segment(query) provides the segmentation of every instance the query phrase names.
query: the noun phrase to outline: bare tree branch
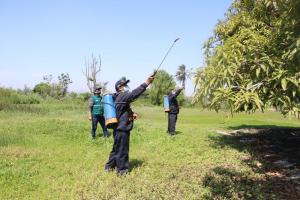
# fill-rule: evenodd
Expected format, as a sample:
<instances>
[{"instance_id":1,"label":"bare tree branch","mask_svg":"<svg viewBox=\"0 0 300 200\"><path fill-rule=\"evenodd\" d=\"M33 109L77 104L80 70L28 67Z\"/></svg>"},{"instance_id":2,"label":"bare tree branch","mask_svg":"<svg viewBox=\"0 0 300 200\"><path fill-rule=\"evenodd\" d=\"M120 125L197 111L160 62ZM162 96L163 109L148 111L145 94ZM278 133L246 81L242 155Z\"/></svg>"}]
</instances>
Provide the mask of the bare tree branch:
<instances>
[{"instance_id":1,"label":"bare tree branch","mask_svg":"<svg viewBox=\"0 0 300 200\"><path fill-rule=\"evenodd\" d=\"M91 58L85 58L85 73L83 69L82 71L83 73L86 78L87 84L88 87L91 93L92 93L96 85L97 81L97 74L99 74L101 70L101 57L99 54L99 61L92 53Z\"/></svg>"}]
</instances>

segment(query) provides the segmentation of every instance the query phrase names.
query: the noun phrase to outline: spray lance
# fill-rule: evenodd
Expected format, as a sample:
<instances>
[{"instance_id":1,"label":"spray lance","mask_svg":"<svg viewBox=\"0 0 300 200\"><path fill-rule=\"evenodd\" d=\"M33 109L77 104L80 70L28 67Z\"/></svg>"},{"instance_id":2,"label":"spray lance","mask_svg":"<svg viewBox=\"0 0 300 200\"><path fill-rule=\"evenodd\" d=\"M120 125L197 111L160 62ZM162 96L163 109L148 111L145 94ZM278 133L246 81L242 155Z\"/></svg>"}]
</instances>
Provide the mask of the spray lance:
<instances>
[{"instance_id":1,"label":"spray lance","mask_svg":"<svg viewBox=\"0 0 300 200\"><path fill-rule=\"evenodd\" d=\"M107 128L111 128L115 127L116 123L118 122L116 114L115 103L112 95L110 94L106 94L108 95L104 95L103 101L104 107L104 111L105 123L107 127ZM163 58L157 69L156 69L152 75L152 77L154 77L162 65L168 55L172 49L175 44L180 38L178 38L174 40L174 41ZM120 103L127 103L125 102L117 102Z\"/></svg>"},{"instance_id":2,"label":"spray lance","mask_svg":"<svg viewBox=\"0 0 300 200\"><path fill-rule=\"evenodd\" d=\"M155 70L152 76L155 77L155 76L165 60L168 55L174 46L175 44L180 38L177 38L177 40L176 38L172 44L163 58L157 69ZM169 104L169 100L167 95L165 95L163 100L164 106L164 110L165 112L169 112L170 111Z\"/></svg>"},{"instance_id":3,"label":"spray lance","mask_svg":"<svg viewBox=\"0 0 300 200\"><path fill-rule=\"evenodd\" d=\"M168 55L174 46L175 44L180 38L177 38L177 40L176 38L172 44L163 58L157 69L155 70L152 76L155 76L158 71L162 65Z\"/></svg>"}]
</instances>

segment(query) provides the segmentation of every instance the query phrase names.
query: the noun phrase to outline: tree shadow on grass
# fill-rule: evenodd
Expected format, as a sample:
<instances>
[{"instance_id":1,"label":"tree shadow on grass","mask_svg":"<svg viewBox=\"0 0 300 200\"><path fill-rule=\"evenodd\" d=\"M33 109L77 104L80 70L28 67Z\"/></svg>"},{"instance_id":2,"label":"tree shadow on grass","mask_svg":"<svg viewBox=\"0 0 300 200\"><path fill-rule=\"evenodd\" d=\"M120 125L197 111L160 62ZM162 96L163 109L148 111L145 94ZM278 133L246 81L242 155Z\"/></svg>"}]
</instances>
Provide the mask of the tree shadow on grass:
<instances>
[{"instance_id":1,"label":"tree shadow on grass","mask_svg":"<svg viewBox=\"0 0 300 200\"><path fill-rule=\"evenodd\" d=\"M294 200L298 199L297 196L293 195L294 191L291 190L290 184L283 184L282 180L277 177L272 180L267 179L263 177L253 177L246 173L241 172L233 167L219 166L214 168L204 176L203 181L203 185L210 190L210 193L204 195L202 199L247 199L251 200L256 199L285 199ZM275 186L278 189L277 192L273 192ZM291 191L290 193L286 193L286 191Z\"/></svg>"},{"instance_id":2,"label":"tree shadow on grass","mask_svg":"<svg viewBox=\"0 0 300 200\"><path fill-rule=\"evenodd\" d=\"M129 171L131 172L134 168L138 168L142 166L144 162L144 161L137 159L132 159L131 161L130 159L130 164Z\"/></svg>"},{"instance_id":3,"label":"tree shadow on grass","mask_svg":"<svg viewBox=\"0 0 300 200\"><path fill-rule=\"evenodd\" d=\"M230 127L229 128L236 131L234 132L238 134L236 134L233 139L237 139L239 143L243 138L252 139L256 142L249 144L239 144L239 149L247 149L249 152L256 153L252 156L258 156L261 154L270 154L274 155L275 153L279 157L287 160L292 163L295 163L295 165L300 167L300 128L288 127L272 125L259 126L255 126L241 125L242 126ZM228 143L231 147L230 143Z\"/></svg>"},{"instance_id":4,"label":"tree shadow on grass","mask_svg":"<svg viewBox=\"0 0 300 200\"><path fill-rule=\"evenodd\" d=\"M228 147L236 149L241 152L249 152L250 156L244 155L246 156L241 155L240 159L252 168L255 173L264 178L259 179L255 179L234 169L221 167L217 167L204 177L204 185L210 188L211 194L217 198L242 199L299 199L300 197L299 191L296 190L295 183L293 183L287 179L285 171L275 166L272 162L285 159L294 165L289 169L293 170L299 168L300 164L300 128L283 127L272 125L260 126L256 126L240 125L242 126L228 127L233 130L229 135L221 134L217 136L210 136L211 144L212 147L220 149Z\"/></svg>"},{"instance_id":5,"label":"tree shadow on grass","mask_svg":"<svg viewBox=\"0 0 300 200\"><path fill-rule=\"evenodd\" d=\"M268 183L262 179L255 179L247 174L241 172L231 167L218 166L214 168L204 176L203 181L203 185L210 190L210 193L204 195L203 198L206 199L274 199L273 193L265 193L265 191L268 191L269 187Z\"/></svg>"},{"instance_id":6,"label":"tree shadow on grass","mask_svg":"<svg viewBox=\"0 0 300 200\"><path fill-rule=\"evenodd\" d=\"M241 124L243 125L233 126L229 126L228 128L232 130L249 129L260 129L258 130L265 129L270 129L281 130L300 129L300 127L283 126L271 125L253 125Z\"/></svg>"},{"instance_id":7,"label":"tree shadow on grass","mask_svg":"<svg viewBox=\"0 0 300 200\"><path fill-rule=\"evenodd\" d=\"M212 146L217 148L221 148L225 146L229 146L239 150L240 151L247 151L252 154L252 156L256 158L260 158L264 153L264 155L268 154L277 155L277 157L283 158L296 165L300 167L300 128L294 127L290 127L271 125L242 125L238 126L232 126L228 128L232 130L229 135L210 136L212 142L213 140Z\"/></svg>"}]
</instances>

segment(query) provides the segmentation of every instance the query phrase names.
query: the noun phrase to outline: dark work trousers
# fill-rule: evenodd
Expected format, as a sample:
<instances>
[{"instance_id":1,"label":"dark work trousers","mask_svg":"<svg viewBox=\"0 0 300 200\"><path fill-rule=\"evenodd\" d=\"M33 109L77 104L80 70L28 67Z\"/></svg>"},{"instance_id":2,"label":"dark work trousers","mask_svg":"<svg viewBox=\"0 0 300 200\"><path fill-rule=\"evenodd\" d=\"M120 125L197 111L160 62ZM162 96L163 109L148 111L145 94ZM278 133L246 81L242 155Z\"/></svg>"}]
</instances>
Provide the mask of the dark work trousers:
<instances>
[{"instance_id":1,"label":"dark work trousers","mask_svg":"<svg viewBox=\"0 0 300 200\"><path fill-rule=\"evenodd\" d=\"M103 115L93 115L92 118L92 129L91 134L93 139L94 139L96 135L97 125L99 122L101 126L102 127L103 133L105 137L109 137L109 134L107 129L105 125L105 119Z\"/></svg>"},{"instance_id":2,"label":"dark work trousers","mask_svg":"<svg viewBox=\"0 0 300 200\"><path fill-rule=\"evenodd\" d=\"M174 134L175 132L176 125L177 119L177 114L168 113L168 133L170 134Z\"/></svg>"},{"instance_id":3,"label":"dark work trousers","mask_svg":"<svg viewBox=\"0 0 300 200\"><path fill-rule=\"evenodd\" d=\"M114 136L114 141L113 148L109 156L109 159L105 166L106 171L107 170L110 170L116 167L117 167L117 171L120 172L125 171L129 169L129 155L128 157L129 151L129 145L130 135L130 131L123 131L115 130L113 134Z\"/></svg>"}]
</instances>

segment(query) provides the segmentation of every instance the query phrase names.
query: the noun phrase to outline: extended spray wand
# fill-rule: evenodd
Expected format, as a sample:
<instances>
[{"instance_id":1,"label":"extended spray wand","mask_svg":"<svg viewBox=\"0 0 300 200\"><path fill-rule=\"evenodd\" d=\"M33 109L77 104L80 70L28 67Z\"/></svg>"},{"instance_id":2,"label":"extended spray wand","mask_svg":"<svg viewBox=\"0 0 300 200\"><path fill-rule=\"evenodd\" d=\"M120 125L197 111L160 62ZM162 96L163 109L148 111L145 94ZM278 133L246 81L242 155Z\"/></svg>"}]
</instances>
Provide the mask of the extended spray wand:
<instances>
[{"instance_id":1,"label":"extended spray wand","mask_svg":"<svg viewBox=\"0 0 300 200\"><path fill-rule=\"evenodd\" d=\"M174 41L168 50L161 62L158 67L154 72L152 76L155 76L158 71L162 65L168 55L175 44L180 38L175 39Z\"/></svg>"}]
</instances>

